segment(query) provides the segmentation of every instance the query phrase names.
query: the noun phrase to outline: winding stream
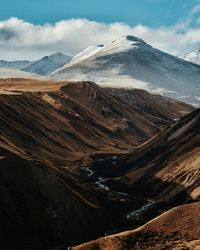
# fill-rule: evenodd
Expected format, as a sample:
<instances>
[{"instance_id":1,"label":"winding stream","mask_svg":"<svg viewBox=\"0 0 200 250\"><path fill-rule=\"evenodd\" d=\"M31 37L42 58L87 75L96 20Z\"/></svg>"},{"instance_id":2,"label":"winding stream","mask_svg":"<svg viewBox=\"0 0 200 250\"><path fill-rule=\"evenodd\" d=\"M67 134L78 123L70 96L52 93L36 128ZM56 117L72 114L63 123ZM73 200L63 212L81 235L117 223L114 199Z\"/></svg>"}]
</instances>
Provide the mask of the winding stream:
<instances>
[{"instance_id":1,"label":"winding stream","mask_svg":"<svg viewBox=\"0 0 200 250\"><path fill-rule=\"evenodd\" d=\"M134 210L130 212L126 215L126 219L128 220L135 219L139 219L142 214L150 209L152 209L154 207L155 203L154 201L148 201L147 203L140 208L136 210ZM102 189L106 191L111 191L116 193L120 195L129 196L129 194L121 192L119 192L111 190L110 189L107 185L105 185L106 180L104 178L100 177L96 178L98 179L95 183L98 187L98 188ZM87 167L83 167L85 168L82 168L87 174L88 177L91 177L94 173L94 171Z\"/></svg>"},{"instance_id":2,"label":"winding stream","mask_svg":"<svg viewBox=\"0 0 200 250\"><path fill-rule=\"evenodd\" d=\"M133 211L127 214L126 217L128 219L139 219L140 216L145 212L154 207L155 203L154 201L149 201L147 204L143 205L140 209L136 210Z\"/></svg>"}]
</instances>

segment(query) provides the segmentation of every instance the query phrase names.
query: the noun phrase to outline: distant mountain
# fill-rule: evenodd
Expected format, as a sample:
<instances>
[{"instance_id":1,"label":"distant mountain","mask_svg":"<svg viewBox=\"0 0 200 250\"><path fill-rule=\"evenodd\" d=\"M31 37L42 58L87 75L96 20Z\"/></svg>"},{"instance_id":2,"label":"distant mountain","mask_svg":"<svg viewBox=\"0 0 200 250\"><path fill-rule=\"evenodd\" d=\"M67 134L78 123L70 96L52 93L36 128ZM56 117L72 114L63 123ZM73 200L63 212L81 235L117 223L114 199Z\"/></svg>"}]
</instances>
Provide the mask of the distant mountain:
<instances>
[{"instance_id":1,"label":"distant mountain","mask_svg":"<svg viewBox=\"0 0 200 250\"><path fill-rule=\"evenodd\" d=\"M189 52L185 54L181 57L179 58L182 58L184 60L189 61L193 63L199 64L200 66L200 48L196 49L195 49L190 52Z\"/></svg>"},{"instance_id":2,"label":"distant mountain","mask_svg":"<svg viewBox=\"0 0 200 250\"><path fill-rule=\"evenodd\" d=\"M25 67L26 67L30 66L33 62L34 61L22 60L12 61L0 60L0 67L7 68L15 69L20 70L24 68Z\"/></svg>"},{"instance_id":3,"label":"distant mountain","mask_svg":"<svg viewBox=\"0 0 200 250\"><path fill-rule=\"evenodd\" d=\"M181 59L163 52L152 47L140 39L133 36L125 36L104 46L103 45L90 47L73 58L66 64L62 67L54 72L50 76L56 79L83 80L91 80L97 83L109 86L113 86L135 88L141 88L156 93L162 94L170 97L177 98L186 102L191 103L196 105L200 105L200 85L200 66L185 61Z\"/></svg>"},{"instance_id":4,"label":"distant mountain","mask_svg":"<svg viewBox=\"0 0 200 250\"><path fill-rule=\"evenodd\" d=\"M60 52L47 56L46 56L36 61L30 65L27 65L29 66L23 68L22 70L33 73L36 73L42 75L48 75L65 64L67 62L70 60L70 57Z\"/></svg>"},{"instance_id":5,"label":"distant mountain","mask_svg":"<svg viewBox=\"0 0 200 250\"><path fill-rule=\"evenodd\" d=\"M0 60L0 67L14 69L20 70L24 71L41 75L48 75L54 71L62 66L72 58L60 52L58 52L49 56L46 56L40 59L35 61L23 60L12 61Z\"/></svg>"}]
</instances>

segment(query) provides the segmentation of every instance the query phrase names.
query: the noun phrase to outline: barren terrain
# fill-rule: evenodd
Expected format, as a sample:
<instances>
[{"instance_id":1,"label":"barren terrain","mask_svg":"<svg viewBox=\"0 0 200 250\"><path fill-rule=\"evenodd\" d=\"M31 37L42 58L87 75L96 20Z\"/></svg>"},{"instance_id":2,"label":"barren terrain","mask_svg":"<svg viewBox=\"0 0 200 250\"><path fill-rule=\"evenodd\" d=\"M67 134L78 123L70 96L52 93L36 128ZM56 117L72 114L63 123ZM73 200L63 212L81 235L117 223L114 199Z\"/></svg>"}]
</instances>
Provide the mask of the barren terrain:
<instances>
[{"instance_id":1,"label":"barren terrain","mask_svg":"<svg viewBox=\"0 0 200 250\"><path fill-rule=\"evenodd\" d=\"M160 202L161 206L155 210L157 215L176 203L172 201L177 194L188 191L183 200L188 202L199 198L198 180L199 138L199 111L195 111L191 114L181 118L195 108L191 106L160 98L158 103L165 109L174 104L174 113L171 107L169 116L161 117L158 112L154 114L140 105L140 102L130 103L125 102L121 97L91 82L41 81L37 80L8 78L0 80L0 199L1 205L0 248L5 250L14 248L22 250L49 249L77 245L104 235L136 227L156 215L155 214L134 220L131 215L152 206L148 206L149 199L155 199ZM135 188L135 172L138 168L145 178L141 189ZM162 165L162 160L166 155L171 157L168 165ZM152 182L154 187L159 189L162 197L157 196L151 186ZM159 161L160 167L158 172L154 166L155 161ZM154 106L153 95L147 105ZM169 181L164 189L163 185L166 177ZM180 178L178 172L178 165L182 170ZM149 195L145 196L145 189L149 190ZM165 209L161 205L169 201ZM162 182L154 181L153 175ZM145 156L146 151L154 154ZM177 171L173 164L176 159ZM142 157L142 161L134 159L138 157ZM174 117L178 121L174 124ZM149 179L148 168L151 174ZM153 161L155 153L157 158ZM182 203L181 198L178 203Z\"/></svg>"}]
</instances>

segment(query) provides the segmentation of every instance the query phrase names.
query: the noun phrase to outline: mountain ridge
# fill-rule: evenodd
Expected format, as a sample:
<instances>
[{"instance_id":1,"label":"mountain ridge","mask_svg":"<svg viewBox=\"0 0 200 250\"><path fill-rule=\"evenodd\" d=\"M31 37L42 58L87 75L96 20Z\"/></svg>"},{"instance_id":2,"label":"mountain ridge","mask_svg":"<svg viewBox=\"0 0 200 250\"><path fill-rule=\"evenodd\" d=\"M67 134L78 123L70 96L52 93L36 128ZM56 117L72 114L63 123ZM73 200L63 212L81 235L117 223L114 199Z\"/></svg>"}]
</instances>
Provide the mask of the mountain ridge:
<instances>
[{"instance_id":1,"label":"mountain ridge","mask_svg":"<svg viewBox=\"0 0 200 250\"><path fill-rule=\"evenodd\" d=\"M168 96L173 98L182 100L188 103L199 105L199 97L197 93L199 93L200 70L200 66L191 63L153 48L142 40L131 36L126 36L100 47L86 57L80 58L80 61L75 60L73 64L73 58L65 65L51 74L49 76L56 79L83 80L90 80L94 81L99 85L120 87L139 88L145 89L151 92ZM82 53L85 54L84 50Z\"/></svg>"},{"instance_id":2,"label":"mountain ridge","mask_svg":"<svg viewBox=\"0 0 200 250\"><path fill-rule=\"evenodd\" d=\"M60 52L58 52L48 56L42 57L42 58L34 62L30 65L26 67L25 66L22 70L27 72L36 73L38 74L47 76L48 75L52 72L59 68L72 58Z\"/></svg>"},{"instance_id":3,"label":"mountain ridge","mask_svg":"<svg viewBox=\"0 0 200 250\"><path fill-rule=\"evenodd\" d=\"M0 67L11 69L19 70L23 71L37 74L45 76L49 75L52 72L59 68L72 58L60 52L57 52L48 56L45 56L37 60L32 61L26 60L20 60L12 61L0 60Z\"/></svg>"},{"instance_id":4,"label":"mountain ridge","mask_svg":"<svg viewBox=\"0 0 200 250\"><path fill-rule=\"evenodd\" d=\"M200 48L196 48L198 49L195 49L191 51L186 53L182 56L180 58L187 61L200 65Z\"/></svg>"}]
</instances>

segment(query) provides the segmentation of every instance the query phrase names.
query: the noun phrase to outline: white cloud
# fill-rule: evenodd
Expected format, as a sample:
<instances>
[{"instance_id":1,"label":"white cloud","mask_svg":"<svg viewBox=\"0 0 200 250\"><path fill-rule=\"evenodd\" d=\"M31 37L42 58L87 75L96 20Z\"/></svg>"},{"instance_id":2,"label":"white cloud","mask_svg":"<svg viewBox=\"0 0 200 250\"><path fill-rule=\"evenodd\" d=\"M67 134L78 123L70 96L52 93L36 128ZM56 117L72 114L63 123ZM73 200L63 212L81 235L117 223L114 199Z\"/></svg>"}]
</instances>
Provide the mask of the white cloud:
<instances>
[{"instance_id":1,"label":"white cloud","mask_svg":"<svg viewBox=\"0 0 200 250\"><path fill-rule=\"evenodd\" d=\"M0 59L34 59L59 51L72 55L77 53L88 46L96 44L104 44L116 39L121 36L129 34L140 37L153 46L157 48L173 54L181 54L186 51L192 49L200 44L200 27L190 28L190 23L187 19L171 27L166 27L152 28L141 25L134 26L132 27L123 23L114 23L108 24L91 21L84 19L77 19L63 20L53 24L35 25L16 18L11 18L4 21L0 21Z\"/></svg>"}]
</instances>

